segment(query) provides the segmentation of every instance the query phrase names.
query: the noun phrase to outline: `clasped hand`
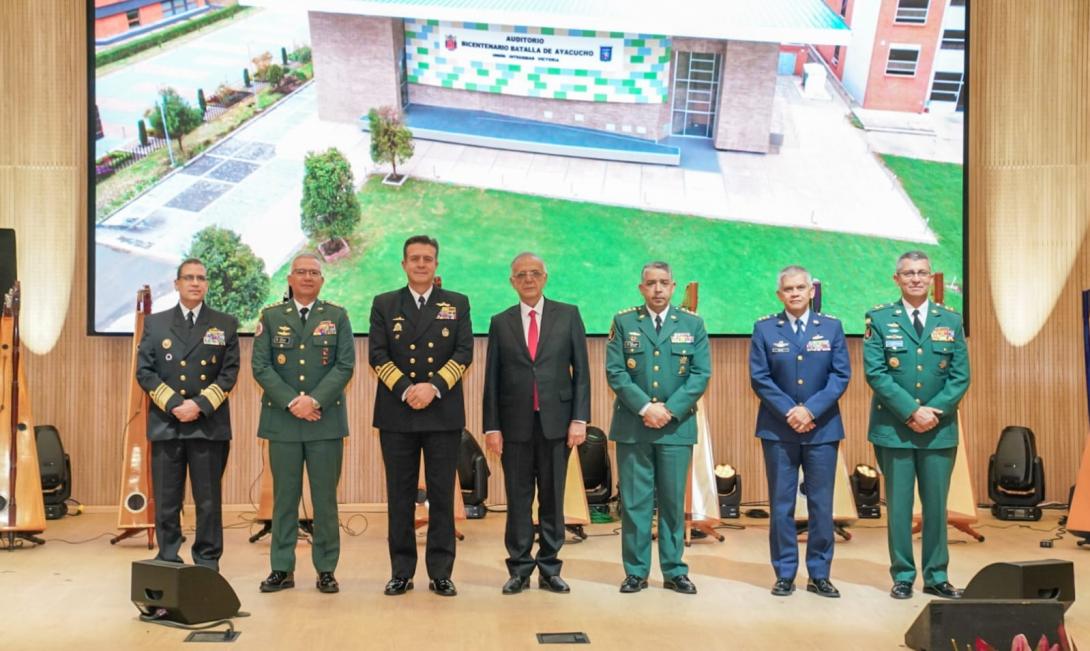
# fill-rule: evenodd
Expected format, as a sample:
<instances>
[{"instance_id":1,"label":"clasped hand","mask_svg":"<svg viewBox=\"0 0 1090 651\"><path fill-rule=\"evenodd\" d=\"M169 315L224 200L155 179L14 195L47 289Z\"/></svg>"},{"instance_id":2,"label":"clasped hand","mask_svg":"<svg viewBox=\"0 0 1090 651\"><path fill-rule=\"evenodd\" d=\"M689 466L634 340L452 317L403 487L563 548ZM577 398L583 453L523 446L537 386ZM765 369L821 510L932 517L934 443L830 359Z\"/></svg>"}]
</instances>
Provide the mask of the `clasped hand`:
<instances>
[{"instance_id":1,"label":"clasped hand","mask_svg":"<svg viewBox=\"0 0 1090 651\"><path fill-rule=\"evenodd\" d=\"M293 399L288 406L290 413L297 418L311 422L315 422L321 418L321 410L315 406L313 399L305 394L301 394Z\"/></svg>"},{"instance_id":2,"label":"clasped hand","mask_svg":"<svg viewBox=\"0 0 1090 651\"><path fill-rule=\"evenodd\" d=\"M803 434L810 432L816 427L812 413L803 405L797 405L789 410L786 415L787 421L790 427L798 433Z\"/></svg>"},{"instance_id":3,"label":"clasped hand","mask_svg":"<svg viewBox=\"0 0 1090 651\"><path fill-rule=\"evenodd\" d=\"M906 423L915 433L924 433L932 429L938 425L939 421L939 417L943 412L939 409L932 407L920 406L912 415Z\"/></svg>"},{"instance_id":4,"label":"clasped hand","mask_svg":"<svg viewBox=\"0 0 1090 651\"><path fill-rule=\"evenodd\" d=\"M653 429L660 429L666 426L672 418L672 415L668 408L662 403L652 403L644 413L642 417L644 425Z\"/></svg>"},{"instance_id":5,"label":"clasped hand","mask_svg":"<svg viewBox=\"0 0 1090 651\"><path fill-rule=\"evenodd\" d=\"M420 410L429 406L436 397L436 390L434 385L426 382L420 382L412 385L406 392L405 401L409 406L415 410Z\"/></svg>"}]
</instances>

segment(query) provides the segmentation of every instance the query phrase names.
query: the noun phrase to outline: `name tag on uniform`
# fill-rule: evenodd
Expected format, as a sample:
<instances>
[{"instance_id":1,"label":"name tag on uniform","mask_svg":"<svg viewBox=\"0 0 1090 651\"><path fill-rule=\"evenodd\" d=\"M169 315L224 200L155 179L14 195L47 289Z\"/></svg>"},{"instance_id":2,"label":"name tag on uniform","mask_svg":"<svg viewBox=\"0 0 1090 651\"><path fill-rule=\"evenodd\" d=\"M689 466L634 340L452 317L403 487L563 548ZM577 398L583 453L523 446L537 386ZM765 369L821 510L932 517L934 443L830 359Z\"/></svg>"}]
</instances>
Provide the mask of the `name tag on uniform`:
<instances>
[{"instance_id":1,"label":"name tag on uniform","mask_svg":"<svg viewBox=\"0 0 1090 651\"><path fill-rule=\"evenodd\" d=\"M808 342L807 343L805 348L807 352L827 352L831 351L831 342L826 339L815 339Z\"/></svg>"},{"instance_id":2,"label":"name tag on uniform","mask_svg":"<svg viewBox=\"0 0 1090 651\"><path fill-rule=\"evenodd\" d=\"M772 353L786 353L790 352L790 345L787 341L782 340L772 343Z\"/></svg>"},{"instance_id":3,"label":"name tag on uniform","mask_svg":"<svg viewBox=\"0 0 1090 651\"><path fill-rule=\"evenodd\" d=\"M312 333L315 336L330 336L337 334L336 324L328 320L322 320Z\"/></svg>"},{"instance_id":4,"label":"name tag on uniform","mask_svg":"<svg viewBox=\"0 0 1090 651\"><path fill-rule=\"evenodd\" d=\"M690 343L690 344L694 342L694 338L691 333L683 332L676 332L671 335L671 343Z\"/></svg>"},{"instance_id":5,"label":"name tag on uniform","mask_svg":"<svg viewBox=\"0 0 1090 651\"><path fill-rule=\"evenodd\" d=\"M226 346L225 332L215 327L207 329L203 339L203 344L217 346Z\"/></svg>"},{"instance_id":6,"label":"name tag on uniform","mask_svg":"<svg viewBox=\"0 0 1090 651\"><path fill-rule=\"evenodd\" d=\"M273 335L272 340L273 344L277 346L287 347L291 347L293 344L293 337L290 335Z\"/></svg>"},{"instance_id":7,"label":"name tag on uniform","mask_svg":"<svg viewBox=\"0 0 1090 651\"><path fill-rule=\"evenodd\" d=\"M931 334L931 340L939 342L954 342L954 332L952 328L946 327L936 327Z\"/></svg>"},{"instance_id":8,"label":"name tag on uniform","mask_svg":"<svg viewBox=\"0 0 1090 651\"><path fill-rule=\"evenodd\" d=\"M885 349L899 349L904 348L904 341L901 339L893 339L887 338L885 342Z\"/></svg>"},{"instance_id":9,"label":"name tag on uniform","mask_svg":"<svg viewBox=\"0 0 1090 651\"><path fill-rule=\"evenodd\" d=\"M440 310L436 317L439 320L457 320L457 310L455 306L445 303L439 303Z\"/></svg>"}]
</instances>

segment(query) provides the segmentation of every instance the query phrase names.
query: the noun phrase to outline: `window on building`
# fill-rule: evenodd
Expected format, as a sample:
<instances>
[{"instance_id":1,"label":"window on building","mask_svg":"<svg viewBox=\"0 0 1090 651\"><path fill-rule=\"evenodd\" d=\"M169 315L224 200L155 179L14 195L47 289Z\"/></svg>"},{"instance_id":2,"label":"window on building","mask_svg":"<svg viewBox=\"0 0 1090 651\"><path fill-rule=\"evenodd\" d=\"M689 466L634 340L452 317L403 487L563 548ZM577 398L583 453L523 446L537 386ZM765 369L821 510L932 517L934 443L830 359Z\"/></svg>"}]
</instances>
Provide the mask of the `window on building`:
<instances>
[{"instance_id":1,"label":"window on building","mask_svg":"<svg viewBox=\"0 0 1090 651\"><path fill-rule=\"evenodd\" d=\"M957 7L959 6L964 7L966 3L965 0L950 0L950 6L953 7Z\"/></svg>"},{"instance_id":2,"label":"window on building","mask_svg":"<svg viewBox=\"0 0 1090 651\"><path fill-rule=\"evenodd\" d=\"M943 33L941 45L941 49L960 50L965 50L965 30L953 29L946 29Z\"/></svg>"},{"instance_id":3,"label":"window on building","mask_svg":"<svg viewBox=\"0 0 1090 651\"><path fill-rule=\"evenodd\" d=\"M190 9L191 5L195 5L195 0L161 0L160 4L163 16L168 17L186 12Z\"/></svg>"},{"instance_id":4,"label":"window on building","mask_svg":"<svg viewBox=\"0 0 1090 651\"><path fill-rule=\"evenodd\" d=\"M139 9L133 9L126 12L126 17L130 28L134 27L138 27L140 23Z\"/></svg>"},{"instance_id":5,"label":"window on building","mask_svg":"<svg viewBox=\"0 0 1090 651\"><path fill-rule=\"evenodd\" d=\"M885 71L887 75L900 76L915 76L920 52L919 46L909 45L899 45L893 44L890 48L889 54Z\"/></svg>"},{"instance_id":6,"label":"window on building","mask_svg":"<svg viewBox=\"0 0 1090 651\"><path fill-rule=\"evenodd\" d=\"M964 74L960 72L936 72L930 96L931 101L949 102L958 103L960 108L964 83Z\"/></svg>"},{"instance_id":7,"label":"window on building","mask_svg":"<svg viewBox=\"0 0 1090 651\"><path fill-rule=\"evenodd\" d=\"M929 5L930 0L897 0L897 5L894 22L901 24L925 24L927 20Z\"/></svg>"},{"instance_id":8,"label":"window on building","mask_svg":"<svg viewBox=\"0 0 1090 651\"><path fill-rule=\"evenodd\" d=\"M672 134L677 135L703 137L712 137L714 133L716 111L718 102L719 82L721 71L721 56L716 53L706 53L675 51L674 80L672 99Z\"/></svg>"},{"instance_id":9,"label":"window on building","mask_svg":"<svg viewBox=\"0 0 1090 651\"><path fill-rule=\"evenodd\" d=\"M832 58L832 65L835 66L839 63L840 59L841 49L841 45L835 45Z\"/></svg>"},{"instance_id":10,"label":"window on building","mask_svg":"<svg viewBox=\"0 0 1090 651\"><path fill-rule=\"evenodd\" d=\"M842 17L846 17L846 14L848 6L848 0L842 0L841 8L840 10L840 14Z\"/></svg>"}]
</instances>

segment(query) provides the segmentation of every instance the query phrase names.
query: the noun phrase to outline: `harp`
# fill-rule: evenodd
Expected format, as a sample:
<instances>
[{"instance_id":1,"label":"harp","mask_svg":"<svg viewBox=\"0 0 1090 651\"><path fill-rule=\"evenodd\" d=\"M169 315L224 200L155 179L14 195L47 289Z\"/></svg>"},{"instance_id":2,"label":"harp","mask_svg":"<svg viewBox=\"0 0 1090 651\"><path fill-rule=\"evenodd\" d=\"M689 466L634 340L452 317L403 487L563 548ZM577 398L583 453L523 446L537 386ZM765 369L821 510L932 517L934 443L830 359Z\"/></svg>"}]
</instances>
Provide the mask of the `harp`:
<instances>
[{"instance_id":1,"label":"harp","mask_svg":"<svg viewBox=\"0 0 1090 651\"><path fill-rule=\"evenodd\" d=\"M20 301L20 287L17 281L5 296L0 326L0 539L5 540L9 552L24 541L43 545L45 541L35 535L45 530L45 510L29 394L26 389L25 371L21 357L19 321Z\"/></svg>"},{"instance_id":2,"label":"harp","mask_svg":"<svg viewBox=\"0 0 1090 651\"><path fill-rule=\"evenodd\" d=\"M121 532L110 540L112 545L146 530L148 540L147 545L149 550L154 547L155 513L150 464L150 445L147 438L147 418L149 407L149 397L136 380L136 371L139 343L142 338L145 320L151 311L151 292L148 285L144 285L136 294L134 330L131 353L129 396L123 438L117 529Z\"/></svg>"}]
</instances>

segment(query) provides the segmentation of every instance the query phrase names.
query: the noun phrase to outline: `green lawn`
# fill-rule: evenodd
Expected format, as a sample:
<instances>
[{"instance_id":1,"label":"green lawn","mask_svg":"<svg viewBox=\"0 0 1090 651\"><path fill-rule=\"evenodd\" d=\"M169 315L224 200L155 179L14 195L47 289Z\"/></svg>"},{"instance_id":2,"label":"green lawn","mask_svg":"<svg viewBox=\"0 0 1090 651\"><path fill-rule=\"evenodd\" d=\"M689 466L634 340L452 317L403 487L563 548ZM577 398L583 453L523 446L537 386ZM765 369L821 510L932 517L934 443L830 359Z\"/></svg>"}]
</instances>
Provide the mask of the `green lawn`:
<instances>
[{"instance_id":1,"label":"green lawn","mask_svg":"<svg viewBox=\"0 0 1090 651\"><path fill-rule=\"evenodd\" d=\"M699 312L705 317L710 332L748 334L755 319L781 307L774 295L777 270L792 262L806 266L823 283L824 312L841 317L849 333L862 334L864 311L878 303L893 300L898 294L891 277L897 255L910 248L921 248L932 257L934 270L947 272L946 281L962 283L962 166L888 156L883 160L898 177L939 238L940 246L917 246L895 240L793 228L763 226L411 180L399 189L382 185L376 176L367 180L359 194L364 215L349 257L327 267L322 297L348 307L356 333L365 333L372 296L405 284L399 264L405 237L426 232L440 240L440 274L446 287L470 295L476 333L486 333L490 316L518 300L508 282L509 260L525 249L540 254L549 266L548 297L579 304L589 332L605 334L615 311L642 302L637 287L641 265L653 258L672 263L679 286L675 302L680 301L685 282L700 282ZM286 267L275 272L269 302L279 300L285 285ZM961 310L961 295L947 290L946 302Z\"/></svg>"}]
</instances>

